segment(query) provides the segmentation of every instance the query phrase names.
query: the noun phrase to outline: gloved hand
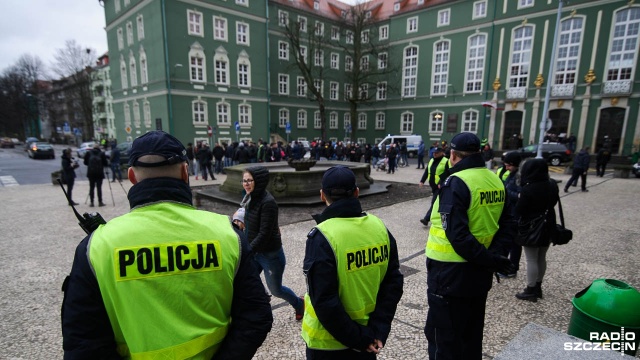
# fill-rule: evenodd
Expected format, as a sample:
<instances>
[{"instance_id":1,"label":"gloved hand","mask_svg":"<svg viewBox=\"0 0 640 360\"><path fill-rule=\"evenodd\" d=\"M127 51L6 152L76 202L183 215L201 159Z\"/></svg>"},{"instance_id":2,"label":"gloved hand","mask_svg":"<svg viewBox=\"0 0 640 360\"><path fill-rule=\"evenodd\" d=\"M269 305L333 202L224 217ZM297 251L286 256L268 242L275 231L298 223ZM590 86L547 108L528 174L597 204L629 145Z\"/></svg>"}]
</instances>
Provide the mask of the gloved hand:
<instances>
[{"instance_id":1,"label":"gloved hand","mask_svg":"<svg viewBox=\"0 0 640 360\"><path fill-rule=\"evenodd\" d=\"M506 257L501 255L495 254L493 254L494 266L494 271L499 273L506 274L512 273L515 272L515 267L510 260Z\"/></svg>"}]
</instances>

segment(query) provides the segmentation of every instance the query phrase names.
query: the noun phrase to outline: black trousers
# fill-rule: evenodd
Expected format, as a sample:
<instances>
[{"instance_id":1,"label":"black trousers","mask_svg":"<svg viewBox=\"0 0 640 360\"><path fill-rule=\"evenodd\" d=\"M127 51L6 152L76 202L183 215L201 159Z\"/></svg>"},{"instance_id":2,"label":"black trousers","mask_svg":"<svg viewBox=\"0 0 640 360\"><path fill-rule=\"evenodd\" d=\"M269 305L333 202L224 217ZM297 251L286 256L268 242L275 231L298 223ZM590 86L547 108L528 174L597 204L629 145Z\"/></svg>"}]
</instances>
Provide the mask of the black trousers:
<instances>
[{"instance_id":1,"label":"black trousers","mask_svg":"<svg viewBox=\"0 0 640 360\"><path fill-rule=\"evenodd\" d=\"M597 162L596 167L597 176L603 177L604 176L607 164L607 162Z\"/></svg>"},{"instance_id":2,"label":"black trousers","mask_svg":"<svg viewBox=\"0 0 640 360\"><path fill-rule=\"evenodd\" d=\"M97 192L98 200L101 204L102 202L102 185L103 179L101 178L89 178L90 188L90 194L89 192L91 203L95 202L94 201L94 188L97 188Z\"/></svg>"},{"instance_id":3,"label":"black trousers","mask_svg":"<svg viewBox=\"0 0 640 360\"><path fill-rule=\"evenodd\" d=\"M582 190L586 190L586 170L581 168L573 168L572 176L571 177L568 181L565 187L565 191L569 189L568 188L572 183L577 182L578 177L582 178L581 179L581 184Z\"/></svg>"},{"instance_id":4,"label":"black trousers","mask_svg":"<svg viewBox=\"0 0 640 360\"><path fill-rule=\"evenodd\" d=\"M73 203L72 193L74 185L75 180L76 179L70 176L65 179L67 187L67 192L69 200L69 203L70 205L72 201Z\"/></svg>"},{"instance_id":5,"label":"black trousers","mask_svg":"<svg viewBox=\"0 0 640 360\"><path fill-rule=\"evenodd\" d=\"M432 190L432 195L431 199L430 206L425 216L425 220L430 222L430 218L432 213L433 206L437 197L439 191L439 187L436 185L429 184Z\"/></svg>"},{"instance_id":6,"label":"black trousers","mask_svg":"<svg viewBox=\"0 0 640 360\"><path fill-rule=\"evenodd\" d=\"M429 308L424 332L428 341L428 351L430 360L471 360L482 359L482 346L485 311L487 296L486 292L483 296L461 298L437 295L428 291L427 295Z\"/></svg>"},{"instance_id":7,"label":"black trousers","mask_svg":"<svg viewBox=\"0 0 640 360\"><path fill-rule=\"evenodd\" d=\"M330 351L325 351L310 349L307 346L306 351L306 359L309 360L375 360L377 355L364 351L360 352L350 349Z\"/></svg>"}]
</instances>

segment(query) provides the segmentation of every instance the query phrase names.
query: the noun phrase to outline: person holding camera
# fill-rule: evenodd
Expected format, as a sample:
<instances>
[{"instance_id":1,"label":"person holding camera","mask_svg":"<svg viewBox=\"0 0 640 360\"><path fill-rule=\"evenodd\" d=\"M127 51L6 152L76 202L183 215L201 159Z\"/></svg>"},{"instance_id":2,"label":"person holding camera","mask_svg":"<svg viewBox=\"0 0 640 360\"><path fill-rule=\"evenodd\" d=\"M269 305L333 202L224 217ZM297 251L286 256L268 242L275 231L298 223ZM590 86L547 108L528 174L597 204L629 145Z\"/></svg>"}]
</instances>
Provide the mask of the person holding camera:
<instances>
[{"instance_id":1,"label":"person holding camera","mask_svg":"<svg viewBox=\"0 0 640 360\"><path fill-rule=\"evenodd\" d=\"M199 210L193 206L192 191L190 187L186 150L178 139L162 131L151 131L134 140L130 151L128 177L133 185L128 194L131 210L96 229L77 246L71 272L63 284L62 327L64 359L251 359L270 331L273 320L270 304L243 233L235 230L227 216Z\"/></svg>"},{"instance_id":2,"label":"person holding camera","mask_svg":"<svg viewBox=\"0 0 640 360\"><path fill-rule=\"evenodd\" d=\"M69 206L77 205L79 204L72 200L72 192L76 176L75 169L79 167L78 163L71 155L71 148L63 149L63 153L61 159L62 171L61 176L62 180L67 186L67 191L69 202Z\"/></svg>"}]
</instances>

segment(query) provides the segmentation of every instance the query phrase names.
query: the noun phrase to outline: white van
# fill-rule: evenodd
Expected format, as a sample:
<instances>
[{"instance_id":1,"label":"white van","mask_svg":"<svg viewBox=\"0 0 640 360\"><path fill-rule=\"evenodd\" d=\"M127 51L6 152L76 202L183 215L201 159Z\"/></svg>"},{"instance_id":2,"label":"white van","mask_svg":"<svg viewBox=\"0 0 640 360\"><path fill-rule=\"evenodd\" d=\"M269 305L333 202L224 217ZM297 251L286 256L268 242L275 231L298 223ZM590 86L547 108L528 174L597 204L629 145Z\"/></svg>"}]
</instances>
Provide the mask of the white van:
<instances>
[{"instance_id":1,"label":"white van","mask_svg":"<svg viewBox=\"0 0 640 360\"><path fill-rule=\"evenodd\" d=\"M407 147L407 152L410 157L417 156L418 148L422 139L422 135L392 135L388 134L378 145L381 150L383 143L388 148L391 143L401 144L406 141Z\"/></svg>"}]
</instances>

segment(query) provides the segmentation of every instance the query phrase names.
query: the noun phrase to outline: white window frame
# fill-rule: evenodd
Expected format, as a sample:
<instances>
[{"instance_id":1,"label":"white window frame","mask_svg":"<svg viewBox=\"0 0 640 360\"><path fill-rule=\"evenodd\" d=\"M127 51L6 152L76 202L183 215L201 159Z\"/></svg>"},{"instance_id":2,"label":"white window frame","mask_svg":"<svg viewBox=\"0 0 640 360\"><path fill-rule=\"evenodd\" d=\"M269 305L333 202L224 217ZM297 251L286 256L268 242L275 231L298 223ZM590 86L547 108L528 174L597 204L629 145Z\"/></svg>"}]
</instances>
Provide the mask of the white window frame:
<instances>
[{"instance_id":1,"label":"white window frame","mask_svg":"<svg viewBox=\"0 0 640 360\"><path fill-rule=\"evenodd\" d=\"M306 129L307 127L307 111L302 109L301 109L297 111L297 128L300 129Z\"/></svg>"},{"instance_id":2,"label":"white window frame","mask_svg":"<svg viewBox=\"0 0 640 360\"><path fill-rule=\"evenodd\" d=\"M412 33L414 33L418 31L418 18L416 15L415 17L411 17L407 19L406 28L406 32L407 34Z\"/></svg>"},{"instance_id":3,"label":"white window frame","mask_svg":"<svg viewBox=\"0 0 640 360\"><path fill-rule=\"evenodd\" d=\"M227 42L228 40L228 22L226 18L214 15L213 18L213 36L214 40L222 41Z\"/></svg>"},{"instance_id":4,"label":"white window frame","mask_svg":"<svg viewBox=\"0 0 640 360\"><path fill-rule=\"evenodd\" d=\"M286 125L290 120L289 114L290 115L289 109L285 108L280 108L278 112L278 124L279 128L286 128Z\"/></svg>"},{"instance_id":5,"label":"white window frame","mask_svg":"<svg viewBox=\"0 0 640 360\"><path fill-rule=\"evenodd\" d=\"M335 112L330 112L329 127L331 129L338 129L338 113L334 111Z\"/></svg>"},{"instance_id":6,"label":"white window frame","mask_svg":"<svg viewBox=\"0 0 640 360\"><path fill-rule=\"evenodd\" d=\"M351 72L353 69L353 60L351 56L349 56L345 55L345 71L347 72Z\"/></svg>"},{"instance_id":7,"label":"white window frame","mask_svg":"<svg viewBox=\"0 0 640 360\"><path fill-rule=\"evenodd\" d=\"M126 23L126 29L127 41L127 45L129 46L133 45L134 40L133 31L133 25L131 21L130 21Z\"/></svg>"},{"instance_id":8,"label":"white window frame","mask_svg":"<svg viewBox=\"0 0 640 360\"><path fill-rule=\"evenodd\" d=\"M437 27L446 26L450 25L451 11L450 9L445 9L438 11L438 16Z\"/></svg>"},{"instance_id":9,"label":"white window frame","mask_svg":"<svg viewBox=\"0 0 640 360\"><path fill-rule=\"evenodd\" d=\"M296 93L298 97L306 97L307 95L307 86L306 81L303 76L298 76L297 79L297 86Z\"/></svg>"},{"instance_id":10,"label":"white window frame","mask_svg":"<svg viewBox=\"0 0 640 360\"><path fill-rule=\"evenodd\" d=\"M224 99L216 104L216 122L218 126L226 127L231 126L231 120L230 104L224 101Z\"/></svg>"},{"instance_id":11,"label":"white window frame","mask_svg":"<svg viewBox=\"0 0 640 360\"><path fill-rule=\"evenodd\" d=\"M403 76L402 81L403 87L402 98L412 97L416 97L417 91L417 84L418 62L418 46L411 45L404 48L403 53ZM415 53L408 54L408 51L414 49L415 49Z\"/></svg>"},{"instance_id":12,"label":"white window frame","mask_svg":"<svg viewBox=\"0 0 640 360\"><path fill-rule=\"evenodd\" d=\"M629 20L632 11L638 11L638 7L633 6L626 7L614 12L612 20L612 26L606 64L605 81L614 81L629 80L633 81L635 74L635 69L637 61L638 35L630 36L630 26L636 25L639 20ZM624 28L617 32L624 34L620 36L616 33L615 28ZM636 42L635 47L630 47L632 41ZM618 21L619 16L625 16L625 18ZM620 13L625 11L627 12L626 16Z\"/></svg>"},{"instance_id":13,"label":"white window frame","mask_svg":"<svg viewBox=\"0 0 640 360\"><path fill-rule=\"evenodd\" d=\"M386 100L387 98L387 82L385 81L381 82L378 82L377 85L377 92L376 99L379 100Z\"/></svg>"},{"instance_id":14,"label":"white window frame","mask_svg":"<svg viewBox=\"0 0 640 360\"><path fill-rule=\"evenodd\" d=\"M238 86L242 88L251 88L251 64L248 56L246 52L242 51L238 58L237 63L237 76Z\"/></svg>"},{"instance_id":15,"label":"white window frame","mask_svg":"<svg viewBox=\"0 0 640 360\"><path fill-rule=\"evenodd\" d=\"M285 27L289 25L289 13L285 11L279 10L278 11L278 25L281 27Z\"/></svg>"},{"instance_id":16,"label":"white window frame","mask_svg":"<svg viewBox=\"0 0 640 360\"><path fill-rule=\"evenodd\" d=\"M130 52L129 57L129 62L130 80L130 84L132 88L137 86L138 85L137 76L137 66L135 57L132 52Z\"/></svg>"},{"instance_id":17,"label":"white window frame","mask_svg":"<svg viewBox=\"0 0 640 360\"><path fill-rule=\"evenodd\" d=\"M123 55L121 55L120 58L120 73L121 77L122 89L127 89L128 87L128 67Z\"/></svg>"},{"instance_id":18,"label":"white window frame","mask_svg":"<svg viewBox=\"0 0 640 360\"><path fill-rule=\"evenodd\" d=\"M300 32L307 32L307 27L308 21L307 23L307 18L302 16L298 16L297 19L298 24Z\"/></svg>"},{"instance_id":19,"label":"white window frame","mask_svg":"<svg viewBox=\"0 0 640 360\"><path fill-rule=\"evenodd\" d=\"M353 95L353 85L350 83L345 83L345 88L344 93L345 97L345 101L347 101L351 99Z\"/></svg>"},{"instance_id":20,"label":"white window frame","mask_svg":"<svg viewBox=\"0 0 640 360\"><path fill-rule=\"evenodd\" d=\"M149 82L148 77L148 66L146 54L145 50L142 47L139 54L140 58L139 60L140 64L140 84L146 84Z\"/></svg>"},{"instance_id":21,"label":"white window frame","mask_svg":"<svg viewBox=\"0 0 640 360\"><path fill-rule=\"evenodd\" d=\"M388 53L384 52L378 54L378 69L382 70L387 68L388 62Z\"/></svg>"},{"instance_id":22,"label":"white window frame","mask_svg":"<svg viewBox=\"0 0 640 360\"><path fill-rule=\"evenodd\" d=\"M473 10L472 19L478 19L485 18L487 15L487 0L481 0L479 1L475 1L473 4Z\"/></svg>"},{"instance_id":23,"label":"white window frame","mask_svg":"<svg viewBox=\"0 0 640 360\"><path fill-rule=\"evenodd\" d=\"M249 5L249 1L247 0L236 0L235 2L237 5L244 6L248 7Z\"/></svg>"},{"instance_id":24,"label":"white window frame","mask_svg":"<svg viewBox=\"0 0 640 360\"><path fill-rule=\"evenodd\" d=\"M379 28L379 40L387 40L389 37L389 25L384 25Z\"/></svg>"},{"instance_id":25,"label":"white window frame","mask_svg":"<svg viewBox=\"0 0 640 360\"><path fill-rule=\"evenodd\" d=\"M517 9L521 9L533 7L535 4L534 5L534 0L518 0L518 2Z\"/></svg>"},{"instance_id":26,"label":"white window frame","mask_svg":"<svg viewBox=\"0 0 640 360\"><path fill-rule=\"evenodd\" d=\"M512 36L510 62L508 70L509 77L508 88L526 88L531 69L532 50L534 42L534 27L529 25L525 25L513 29ZM523 44L518 45L519 51L515 51L517 41ZM519 31L524 32L520 38L516 37ZM518 56L519 61L515 62L513 61ZM527 35L527 29L529 29L531 33ZM514 76L514 70L518 71ZM528 60L524 62L522 59ZM527 47L527 42L529 46Z\"/></svg>"},{"instance_id":27,"label":"white window frame","mask_svg":"<svg viewBox=\"0 0 640 360\"><path fill-rule=\"evenodd\" d=\"M386 125L386 116L384 112L377 112L376 115L375 130L384 130ZM378 143L377 141L376 144Z\"/></svg>"},{"instance_id":28,"label":"white window frame","mask_svg":"<svg viewBox=\"0 0 640 360\"><path fill-rule=\"evenodd\" d=\"M369 84L367 83L363 83L365 84L361 84L358 93L358 98L362 100L370 99L369 98Z\"/></svg>"},{"instance_id":29,"label":"white window frame","mask_svg":"<svg viewBox=\"0 0 640 360\"><path fill-rule=\"evenodd\" d=\"M144 15L140 14L136 17L137 31L137 37L138 41L143 40L145 36L144 27L144 23L143 16Z\"/></svg>"},{"instance_id":30,"label":"white window frame","mask_svg":"<svg viewBox=\"0 0 640 360\"><path fill-rule=\"evenodd\" d=\"M281 60L289 60L289 43L285 41L279 41L278 44L278 58Z\"/></svg>"},{"instance_id":31,"label":"white window frame","mask_svg":"<svg viewBox=\"0 0 640 360\"><path fill-rule=\"evenodd\" d=\"M343 116L343 130L347 131L346 130L351 126L351 116L350 112L345 112Z\"/></svg>"},{"instance_id":32,"label":"white window frame","mask_svg":"<svg viewBox=\"0 0 640 360\"><path fill-rule=\"evenodd\" d=\"M314 34L317 36L324 36L324 23L320 22L321 21L316 21L315 23L314 30Z\"/></svg>"},{"instance_id":33,"label":"white window frame","mask_svg":"<svg viewBox=\"0 0 640 360\"><path fill-rule=\"evenodd\" d=\"M553 85L571 84L575 84L577 80L577 71L579 67L579 63L581 51L581 47L583 40L584 27L586 22L584 17L580 16L575 16L561 21L556 54L556 61L554 81ZM568 24L569 28L565 28L564 24ZM579 21L580 26L576 27ZM577 41L575 41L575 36L577 36Z\"/></svg>"},{"instance_id":34,"label":"white window frame","mask_svg":"<svg viewBox=\"0 0 640 360\"><path fill-rule=\"evenodd\" d=\"M302 55L303 60L306 65L307 61L307 46L301 45L300 46L299 50L301 57Z\"/></svg>"},{"instance_id":35,"label":"white window frame","mask_svg":"<svg viewBox=\"0 0 640 360\"><path fill-rule=\"evenodd\" d=\"M150 103L149 101L145 99L143 103L143 120L146 127L149 128L151 127L151 114Z\"/></svg>"},{"instance_id":36,"label":"white window frame","mask_svg":"<svg viewBox=\"0 0 640 360\"><path fill-rule=\"evenodd\" d=\"M432 79L431 94L435 96L442 95L447 95L449 65L450 63L450 50L451 42L448 40L440 40L434 44L432 64Z\"/></svg>"},{"instance_id":37,"label":"white window frame","mask_svg":"<svg viewBox=\"0 0 640 360\"><path fill-rule=\"evenodd\" d=\"M206 83L206 58L203 50L201 46L197 44L192 45L189 54L189 71L190 81L200 83ZM197 76L200 75L201 79ZM194 64L194 58L196 61Z\"/></svg>"},{"instance_id":38,"label":"white window frame","mask_svg":"<svg viewBox=\"0 0 640 360\"><path fill-rule=\"evenodd\" d=\"M216 51L214 58L214 84L219 85L230 86L230 64L229 59L226 52L223 48L219 47Z\"/></svg>"},{"instance_id":39,"label":"white window frame","mask_svg":"<svg viewBox=\"0 0 640 360\"><path fill-rule=\"evenodd\" d=\"M314 86L317 91L324 97L324 81L320 79L314 79Z\"/></svg>"},{"instance_id":40,"label":"white window frame","mask_svg":"<svg viewBox=\"0 0 640 360\"><path fill-rule=\"evenodd\" d=\"M331 53L330 58L330 68L333 69L339 70L339 54L337 53Z\"/></svg>"},{"instance_id":41,"label":"white window frame","mask_svg":"<svg viewBox=\"0 0 640 360\"><path fill-rule=\"evenodd\" d=\"M314 111L314 129L321 129L322 123L321 118L320 111L316 110L318 111Z\"/></svg>"},{"instance_id":42,"label":"white window frame","mask_svg":"<svg viewBox=\"0 0 640 360\"><path fill-rule=\"evenodd\" d=\"M120 26L117 30L117 37L118 49L120 50L124 49L124 39L123 30Z\"/></svg>"},{"instance_id":43,"label":"white window frame","mask_svg":"<svg viewBox=\"0 0 640 360\"><path fill-rule=\"evenodd\" d=\"M324 67L324 52L325 51L316 49L314 55L314 66L323 67Z\"/></svg>"},{"instance_id":44,"label":"white window frame","mask_svg":"<svg viewBox=\"0 0 640 360\"><path fill-rule=\"evenodd\" d=\"M187 10L188 28L188 34L197 36L204 37L203 22L203 13L193 10Z\"/></svg>"},{"instance_id":45,"label":"white window frame","mask_svg":"<svg viewBox=\"0 0 640 360\"><path fill-rule=\"evenodd\" d=\"M243 127L247 128L252 126L252 108L250 104L246 103L242 103L238 105L238 121L240 126Z\"/></svg>"},{"instance_id":46,"label":"white window frame","mask_svg":"<svg viewBox=\"0 0 640 360\"><path fill-rule=\"evenodd\" d=\"M358 129L361 130L366 130L367 128L367 114L364 112L362 112L358 114Z\"/></svg>"},{"instance_id":47,"label":"white window frame","mask_svg":"<svg viewBox=\"0 0 640 360\"><path fill-rule=\"evenodd\" d=\"M289 95L289 75L280 73L279 75L278 73L278 93L281 95Z\"/></svg>"},{"instance_id":48,"label":"white window frame","mask_svg":"<svg viewBox=\"0 0 640 360\"><path fill-rule=\"evenodd\" d=\"M361 33L361 42L364 43L369 43L370 38L369 33L370 35L370 31L368 30L363 30Z\"/></svg>"},{"instance_id":49,"label":"white window frame","mask_svg":"<svg viewBox=\"0 0 640 360\"><path fill-rule=\"evenodd\" d=\"M444 123L444 116L445 116L444 112L437 110L432 112L429 115L429 122L428 133L431 134L441 134L443 133ZM440 115L439 119L436 115Z\"/></svg>"},{"instance_id":50,"label":"white window frame","mask_svg":"<svg viewBox=\"0 0 640 360\"><path fill-rule=\"evenodd\" d=\"M203 125L208 124L208 119L207 102L199 98L192 101L191 105L192 115L192 125Z\"/></svg>"},{"instance_id":51,"label":"white window frame","mask_svg":"<svg viewBox=\"0 0 640 360\"><path fill-rule=\"evenodd\" d=\"M347 30L346 33L346 44L353 44L354 42L354 34L351 30Z\"/></svg>"},{"instance_id":52,"label":"white window frame","mask_svg":"<svg viewBox=\"0 0 640 360\"><path fill-rule=\"evenodd\" d=\"M236 43L242 45L250 46L250 26L248 23L241 21L236 21Z\"/></svg>"},{"instance_id":53,"label":"white window frame","mask_svg":"<svg viewBox=\"0 0 640 360\"><path fill-rule=\"evenodd\" d=\"M124 118L124 122L125 126L131 126L131 117L130 106L126 101L123 106Z\"/></svg>"},{"instance_id":54,"label":"white window frame","mask_svg":"<svg viewBox=\"0 0 640 360\"><path fill-rule=\"evenodd\" d=\"M340 83L331 81L330 84L330 100L339 100L339 84Z\"/></svg>"},{"instance_id":55,"label":"white window frame","mask_svg":"<svg viewBox=\"0 0 640 360\"><path fill-rule=\"evenodd\" d=\"M114 3L115 11L116 13L120 12L121 8L121 5L120 0L115 0Z\"/></svg>"},{"instance_id":56,"label":"white window frame","mask_svg":"<svg viewBox=\"0 0 640 360\"><path fill-rule=\"evenodd\" d=\"M360 65L360 69L362 72L366 72L369 71L370 68L369 63L369 59L368 55L363 55L361 58Z\"/></svg>"},{"instance_id":57,"label":"white window frame","mask_svg":"<svg viewBox=\"0 0 640 360\"><path fill-rule=\"evenodd\" d=\"M403 134L412 134L413 132L414 125L415 119L414 113L409 111L406 111L401 114L400 129L400 133Z\"/></svg>"},{"instance_id":58,"label":"white window frame","mask_svg":"<svg viewBox=\"0 0 640 360\"><path fill-rule=\"evenodd\" d=\"M477 133L479 120L479 112L474 109L470 109L462 112L462 123L461 132L468 132Z\"/></svg>"},{"instance_id":59,"label":"white window frame","mask_svg":"<svg viewBox=\"0 0 640 360\"><path fill-rule=\"evenodd\" d=\"M483 89L484 72L484 68L486 61L487 34L483 33L476 33L469 37L467 41L467 54L465 74L466 74L464 92L467 93L481 93Z\"/></svg>"},{"instance_id":60,"label":"white window frame","mask_svg":"<svg viewBox=\"0 0 640 360\"><path fill-rule=\"evenodd\" d=\"M336 40L336 41L340 40L340 29L337 27L336 26L332 26L331 31L331 40Z\"/></svg>"}]
</instances>

